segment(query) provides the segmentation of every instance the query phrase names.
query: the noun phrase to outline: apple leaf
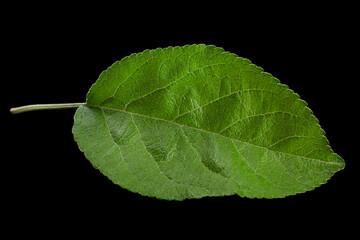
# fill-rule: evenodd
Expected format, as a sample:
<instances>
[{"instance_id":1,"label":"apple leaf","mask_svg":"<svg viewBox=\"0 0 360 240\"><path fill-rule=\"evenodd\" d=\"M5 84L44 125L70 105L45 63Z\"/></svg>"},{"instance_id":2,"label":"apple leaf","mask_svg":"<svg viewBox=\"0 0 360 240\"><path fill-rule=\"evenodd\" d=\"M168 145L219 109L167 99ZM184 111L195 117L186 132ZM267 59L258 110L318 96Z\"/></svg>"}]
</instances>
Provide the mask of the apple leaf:
<instances>
[{"instance_id":1,"label":"apple leaf","mask_svg":"<svg viewBox=\"0 0 360 240\"><path fill-rule=\"evenodd\" d=\"M317 120L305 102L296 94L272 76L253 64L248 60L226 52L221 48L201 44L150 50L129 56L115 63L100 75L97 81L88 92L86 104L79 107L75 115L75 121L73 129L74 138L91 163L113 182L133 192L160 199L177 200L210 196L238 195L251 198L279 198L311 190L326 182L334 173L344 168L345 162L332 151Z\"/></svg>"}]
</instances>

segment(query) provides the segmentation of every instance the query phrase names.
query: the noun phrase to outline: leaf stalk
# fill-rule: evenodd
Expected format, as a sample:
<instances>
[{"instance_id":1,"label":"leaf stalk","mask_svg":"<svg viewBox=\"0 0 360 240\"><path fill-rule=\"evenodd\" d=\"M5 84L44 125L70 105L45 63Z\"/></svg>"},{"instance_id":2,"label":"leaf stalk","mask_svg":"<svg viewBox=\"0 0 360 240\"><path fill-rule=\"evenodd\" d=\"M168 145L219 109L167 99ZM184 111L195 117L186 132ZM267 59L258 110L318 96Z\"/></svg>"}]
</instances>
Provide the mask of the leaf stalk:
<instances>
[{"instance_id":1,"label":"leaf stalk","mask_svg":"<svg viewBox=\"0 0 360 240\"><path fill-rule=\"evenodd\" d=\"M61 109L74 108L76 108L86 104L87 103L67 103L63 104L39 104L29 105L13 108L9 109L12 114L16 114L25 112L41 110Z\"/></svg>"}]
</instances>

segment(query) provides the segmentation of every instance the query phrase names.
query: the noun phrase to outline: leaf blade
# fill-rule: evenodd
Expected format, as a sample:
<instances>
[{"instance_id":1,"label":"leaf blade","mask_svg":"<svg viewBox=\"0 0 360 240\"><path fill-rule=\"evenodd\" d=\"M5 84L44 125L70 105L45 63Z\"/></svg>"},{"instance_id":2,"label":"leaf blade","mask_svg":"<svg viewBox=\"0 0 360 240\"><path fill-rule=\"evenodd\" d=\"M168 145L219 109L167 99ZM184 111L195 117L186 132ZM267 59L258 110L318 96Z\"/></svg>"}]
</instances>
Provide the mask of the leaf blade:
<instances>
[{"instance_id":1,"label":"leaf blade","mask_svg":"<svg viewBox=\"0 0 360 240\"><path fill-rule=\"evenodd\" d=\"M119 125L116 119L110 124L106 120L109 116L119 114L128 115L132 123L133 134L129 141L138 147L129 148L129 143L120 146L126 149L126 155L120 158L138 160L131 164L133 175L146 180L142 187L123 184L124 180L104 171L103 165L97 168L116 183L134 192L163 199L181 199L238 194L242 196L265 198L281 197L307 191L324 183L337 171L344 167L344 161L332 151L316 118L299 97L276 79L248 61L213 46L199 45L154 50L131 56L115 64L103 73L87 94L87 113L93 109L100 109L109 132L113 132L113 140L124 139L124 134L130 130ZM75 138L85 133L78 130L82 126L81 121L75 120L74 131ZM87 156L91 162L101 161L101 156ZM95 151L79 147L83 152ZM144 176L140 169L148 169ZM130 69L122 70L131 65ZM97 141L95 136L91 141Z\"/></svg>"}]
</instances>

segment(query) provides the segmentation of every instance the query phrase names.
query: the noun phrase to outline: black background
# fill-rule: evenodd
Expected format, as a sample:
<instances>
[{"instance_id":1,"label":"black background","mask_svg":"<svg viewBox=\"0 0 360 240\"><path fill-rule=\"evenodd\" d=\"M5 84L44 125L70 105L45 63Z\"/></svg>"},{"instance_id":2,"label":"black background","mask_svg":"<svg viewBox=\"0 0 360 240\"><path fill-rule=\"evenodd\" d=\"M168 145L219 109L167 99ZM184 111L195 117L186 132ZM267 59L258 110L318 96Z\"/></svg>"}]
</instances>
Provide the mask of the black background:
<instances>
[{"instance_id":1,"label":"black background","mask_svg":"<svg viewBox=\"0 0 360 240\"><path fill-rule=\"evenodd\" d=\"M203 9L193 12L184 7L176 13L168 11L152 11L144 6L141 11L134 8L121 6L113 14L114 6L90 10L83 7L67 7L49 6L42 10L37 6L23 6L20 11L13 11L4 23L2 58L5 62L2 67L1 95L2 99L1 114L6 121L3 125L2 164L2 198L6 200L3 208L11 211L6 217L8 225L17 227L34 226L46 228L59 233L70 228L77 228L87 219L89 230L96 230L99 224L110 220L123 232L128 230L126 226L136 226L138 232L144 231L151 224L158 226L150 231L155 234L161 232L166 224L177 230L174 234L194 229L214 234L219 233L248 231L247 225L256 229L252 234L259 234L271 223L278 225L267 233L280 234L283 228L291 229L293 236L306 232L316 231L347 232L351 230L352 217L358 209L356 194L358 190L356 145L358 100L355 88L360 78L352 56L356 54L353 45L355 36L349 7L305 8L299 12L293 12L294 5L281 15L267 13L266 6L262 11L247 15L247 8L239 8L233 13L225 14L235 6L218 5L208 12ZM250 199L233 196L187 200L181 202L157 200L129 192L114 184L95 169L79 150L71 132L74 110L39 111L15 115L9 113L10 107L39 103L61 103L84 102L87 91L97 79L100 73L117 60L136 52L160 47L179 46L195 43L212 44L250 60L279 79L308 103L324 130L333 150L347 162L345 169L337 173L324 185L312 191L280 199ZM39 228L28 227L30 232L39 233ZM219 223L225 223L227 227L220 228ZM207 224L205 228L198 227L203 223ZM340 19L339 13L347 14ZM180 8L176 4L171 9ZM198 18L188 18L194 15Z\"/></svg>"}]
</instances>

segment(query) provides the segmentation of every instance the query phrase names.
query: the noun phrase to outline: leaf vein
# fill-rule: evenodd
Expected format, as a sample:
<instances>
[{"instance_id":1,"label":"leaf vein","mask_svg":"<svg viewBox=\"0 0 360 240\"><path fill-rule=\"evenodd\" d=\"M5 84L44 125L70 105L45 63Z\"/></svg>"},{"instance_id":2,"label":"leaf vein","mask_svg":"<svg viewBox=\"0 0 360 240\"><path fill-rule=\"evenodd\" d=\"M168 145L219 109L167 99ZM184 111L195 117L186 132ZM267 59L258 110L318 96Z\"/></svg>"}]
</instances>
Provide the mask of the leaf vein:
<instances>
[{"instance_id":1,"label":"leaf vein","mask_svg":"<svg viewBox=\"0 0 360 240\"><path fill-rule=\"evenodd\" d=\"M225 98L230 97L235 94L237 94L241 92L250 91L264 91L276 94L279 94L275 92L274 92L264 89L241 89L237 91L236 91L224 96L218 98L203 105L189 111L181 114L179 115L175 118L170 121L174 121L183 116L197 110L205 107L220 100L225 99Z\"/></svg>"},{"instance_id":2,"label":"leaf vein","mask_svg":"<svg viewBox=\"0 0 360 240\"><path fill-rule=\"evenodd\" d=\"M185 135L186 140L189 144L191 148L192 149L193 149L195 153L198 157L203 166L207 169L214 174L215 174L222 177L223 178L227 179L231 179L232 181L232 179L226 176L225 178L223 175L222 175L214 171L206 166L202 160L202 159L198 151L193 145L189 138L186 134L184 130L183 129L183 128L180 129L182 130L184 137Z\"/></svg>"},{"instance_id":3,"label":"leaf vein","mask_svg":"<svg viewBox=\"0 0 360 240\"><path fill-rule=\"evenodd\" d=\"M274 183L269 180L264 176L256 172L256 170L251 167L246 159L240 152L234 143L232 139L231 141L236 151L240 157L240 159L242 159L250 170L256 175L260 177L266 181L267 182L274 186L277 186Z\"/></svg>"},{"instance_id":4,"label":"leaf vein","mask_svg":"<svg viewBox=\"0 0 360 240\"><path fill-rule=\"evenodd\" d=\"M112 133L111 132L108 126L108 125L107 121L106 116L103 109L101 109L104 120L105 126L106 129L109 134L110 137L115 146L118 148L120 155L122 158L130 173L141 183L143 187L145 186L143 182L131 169L128 163L123 156L121 149L117 142L115 140Z\"/></svg>"},{"instance_id":5,"label":"leaf vein","mask_svg":"<svg viewBox=\"0 0 360 240\"><path fill-rule=\"evenodd\" d=\"M258 117L264 117L268 115L281 114L289 114L289 115L304 119L304 120L308 120L305 118L292 113L283 111L272 111L274 112L270 112L259 114L251 115L237 120L226 127L219 132L219 134L221 134L229 128L236 124L245 120L247 120L251 118Z\"/></svg>"},{"instance_id":6,"label":"leaf vein","mask_svg":"<svg viewBox=\"0 0 360 240\"><path fill-rule=\"evenodd\" d=\"M101 102L99 105L101 105L109 99L114 97L120 88L120 86L131 78L132 78L133 74L146 64L150 61L154 59L154 57L151 57L151 58L144 62L144 63L140 65L135 69L133 71L125 80L119 83L119 84L112 95Z\"/></svg>"},{"instance_id":7,"label":"leaf vein","mask_svg":"<svg viewBox=\"0 0 360 240\"><path fill-rule=\"evenodd\" d=\"M176 84L178 82L187 77L191 74L194 74L194 72L202 70L206 68L212 67L220 65L225 65L229 63L219 63L215 64L212 64L204 66L200 68L198 68L190 72L189 72L183 76L179 78L174 81L163 87L158 88L151 92L137 98L132 100L124 105L127 106L123 109L126 110L128 106L134 102L144 98L157 92L161 90L166 89L171 86Z\"/></svg>"},{"instance_id":8,"label":"leaf vein","mask_svg":"<svg viewBox=\"0 0 360 240\"><path fill-rule=\"evenodd\" d=\"M142 117L160 121L166 122L177 125L181 127L184 127L192 129L197 129L195 130L206 132L210 134L214 134L222 137L228 139L240 142L249 145L268 150L270 151L279 153L292 156L299 157L313 161L316 161L324 163L322 164L327 164L343 166L340 163L334 162L323 161L323 160L306 157L285 152L281 152L272 150L265 147L242 141L238 139L234 139L226 136L219 133L211 132L207 130L194 127L180 124L176 122L174 122L167 120L145 115L142 114L129 112L124 110L111 108L102 106L88 105L87 104L88 107L101 108L114 111L124 112L124 113L136 115Z\"/></svg>"},{"instance_id":9,"label":"leaf vein","mask_svg":"<svg viewBox=\"0 0 360 240\"><path fill-rule=\"evenodd\" d=\"M296 135L292 136L288 136L281 139L274 143L273 143L269 146L266 148L271 148L275 146L280 143L289 139L296 138L306 138L313 139L317 139L317 137L307 136L301 136Z\"/></svg>"},{"instance_id":10,"label":"leaf vein","mask_svg":"<svg viewBox=\"0 0 360 240\"><path fill-rule=\"evenodd\" d=\"M173 183L174 188L177 192L180 196L181 195L176 187L176 184L179 184L175 182L174 181L173 179L168 177L167 174L165 174L159 166L157 162L151 152L148 150L144 141L142 138L142 135L131 113L130 115L131 119L139 135L139 137L141 141L142 142L145 149L148 153L149 155L155 163L157 167L157 168L160 172L162 174L169 180Z\"/></svg>"}]
</instances>

